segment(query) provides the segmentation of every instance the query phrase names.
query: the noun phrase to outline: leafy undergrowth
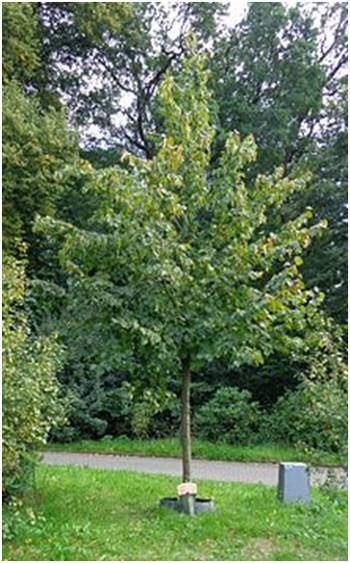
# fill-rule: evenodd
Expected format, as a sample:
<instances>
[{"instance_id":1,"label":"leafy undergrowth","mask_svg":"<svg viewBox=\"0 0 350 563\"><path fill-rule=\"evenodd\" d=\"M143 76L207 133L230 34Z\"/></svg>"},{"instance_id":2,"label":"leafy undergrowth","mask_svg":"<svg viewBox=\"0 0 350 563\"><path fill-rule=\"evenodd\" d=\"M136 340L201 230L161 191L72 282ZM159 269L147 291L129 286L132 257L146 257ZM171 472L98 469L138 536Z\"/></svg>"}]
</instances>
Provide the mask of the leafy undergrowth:
<instances>
[{"instance_id":1,"label":"leafy undergrowth","mask_svg":"<svg viewBox=\"0 0 350 563\"><path fill-rule=\"evenodd\" d=\"M335 465L342 464L343 460L340 455L325 452L305 451L291 447L275 444L240 446L235 446L224 443L215 443L194 439L192 447L194 458L224 461L296 461L314 464ZM47 448L61 451L105 453L117 453L121 454L177 457L181 457L181 449L179 440L175 438L136 440L125 437L117 438L104 438L100 440L85 440L73 443L51 444Z\"/></svg>"},{"instance_id":2,"label":"leafy undergrowth","mask_svg":"<svg viewBox=\"0 0 350 563\"><path fill-rule=\"evenodd\" d=\"M41 466L38 470L36 492L32 499L27 501L27 507L36 514L36 523L21 526L16 537L4 543L4 560L69 560L73 561L92 560L309 560L347 560L346 537L347 533L346 496L342 492L333 497L319 490L313 492L313 504L308 507L300 505L284 505L277 500L275 488L259 485L213 482L199 482L200 495L215 497L216 512L191 518L158 505L160 497L174 494L177 479L171 477L70 467ZM5 510L5 521L9 517Z\"/></svg>"}]
</instances>

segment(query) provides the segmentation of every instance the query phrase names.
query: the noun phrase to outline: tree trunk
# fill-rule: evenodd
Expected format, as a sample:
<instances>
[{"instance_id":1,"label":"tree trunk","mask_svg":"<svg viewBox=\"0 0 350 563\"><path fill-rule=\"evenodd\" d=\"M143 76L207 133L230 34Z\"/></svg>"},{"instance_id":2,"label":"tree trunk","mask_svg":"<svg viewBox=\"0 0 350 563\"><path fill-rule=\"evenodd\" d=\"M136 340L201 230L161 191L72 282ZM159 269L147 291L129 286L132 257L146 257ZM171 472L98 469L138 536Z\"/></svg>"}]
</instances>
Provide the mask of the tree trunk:
<instances>
[{"instance_id":1,"label":"tree trunk","mask_svg":"<svg viewBox=\"0 0 350 563\"><path fill-rule=\"evenodd\" d=\"M191 374L189 365L189 361L183 364L182 381L181 404L181 433L182 451L183 473L183 482L191 482L191 427L190 404L190 396Z\"/></svg>"}]
</instances>

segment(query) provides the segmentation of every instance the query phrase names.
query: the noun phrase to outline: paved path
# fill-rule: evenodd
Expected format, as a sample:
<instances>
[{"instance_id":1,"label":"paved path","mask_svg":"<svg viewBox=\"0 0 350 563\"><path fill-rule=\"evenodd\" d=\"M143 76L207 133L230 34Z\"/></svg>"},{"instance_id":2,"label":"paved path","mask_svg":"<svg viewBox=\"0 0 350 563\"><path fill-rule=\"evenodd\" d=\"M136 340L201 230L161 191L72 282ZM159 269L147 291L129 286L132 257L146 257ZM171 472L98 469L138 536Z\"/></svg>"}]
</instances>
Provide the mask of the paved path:
<instances>
[{"instance_id":1,"label":"paved path","mask_svg":"<svg viewBox=\"0 0 350 563\"><path fill-rule=\"evenodd\" d=\"M43 453L43 462L50 465L76 465L102 469L125 470L148 473L171 475L181 477L181 460L176 458L163 458L119 455L109 454L97 454L62 452L55 452L51 451ZM226 481L237 481L253 483L262 483L268 485L276 485L278 477L278 463L256 463L192 460L192 470L194 479L202 479ZM328 469L324 467L311 468L311 484L318 485L323 483L327 476ZM338 474L343 470L337 469Z\"/></svg>"}]
</instances>

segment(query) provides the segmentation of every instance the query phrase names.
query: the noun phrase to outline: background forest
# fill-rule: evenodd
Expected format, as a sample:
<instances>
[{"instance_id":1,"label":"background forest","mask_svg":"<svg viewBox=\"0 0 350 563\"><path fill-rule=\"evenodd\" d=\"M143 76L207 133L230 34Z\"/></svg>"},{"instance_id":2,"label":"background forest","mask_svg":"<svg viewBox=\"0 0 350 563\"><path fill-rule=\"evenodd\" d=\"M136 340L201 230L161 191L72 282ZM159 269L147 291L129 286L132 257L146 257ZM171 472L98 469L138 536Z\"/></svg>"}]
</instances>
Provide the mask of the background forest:
<instances>
[{"instance_id":1,"label":"background forest","mask_svg":"<svg viewBox=\"0 0 350 563\"><path fill-rule=\"evenodd\" d=\"M90 287L82 286L75 268L68 268L59 238L41 226L40 217L73 224L83 232L94 210L101 206L98 192L87 189L93 175L116 166L126 169L125 150L137 157L152 159L165 126L157 95L167 70L178 76L188 51L187 35L196 33L199 52L205 53L209 72L210 110L215 129L210 166L216 167L230 130L244 137L252 133L259 150L257 158L247 169L247 181L253 183L259 174L268 173L278 166L291 177L310 171L312 180L268 219L271 230L312 207L315 222L327 220L327 229L310 243L300 264L306 289L315 288L331 336L324 354L277 351L261 365L246 364L236 370L223 361L208 361L192 384L193 427L195 436L237 444L275 442L302 443L310 448L338 452L346 448L346 395L345 336L347 317L346 186L347 170L347 3L306 3L292 8L276 2L251 3L243 19L232 25L225 3L103 3L27 2L3 4L3 131L4 409L4 489L9 497L21 490L30 477L33 458L28 454L47 439L64 442L87 438L99 439L108 436L151 437L174 436L178 434L180 381L170 379L165 390L130 377L130 371L120 367L115 333L109 311L113 304L92 258L89 271Z\"/></svg>"}]
</instances>

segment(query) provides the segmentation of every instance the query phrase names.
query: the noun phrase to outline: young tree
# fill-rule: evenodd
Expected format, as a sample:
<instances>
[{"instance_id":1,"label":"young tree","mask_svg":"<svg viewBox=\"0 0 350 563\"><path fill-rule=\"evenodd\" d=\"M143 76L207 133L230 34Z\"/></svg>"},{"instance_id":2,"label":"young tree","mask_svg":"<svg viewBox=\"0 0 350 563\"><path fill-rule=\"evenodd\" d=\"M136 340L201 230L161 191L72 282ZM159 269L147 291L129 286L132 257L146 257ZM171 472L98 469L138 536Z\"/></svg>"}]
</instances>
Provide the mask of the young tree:
<instances>
[{"instance_id":1,"label":"young tree","mask_svg":"<svg viewBox=\"0 0 350 563\"><path fill-rule=\"evenodd\" d=\"M266 223L269 210L280 208L291 194L304 186L306 178L287 179L279 169L269 176L259 175L253 185L246 185L244 169L256 159L256 147L251 136L241 141L237 133L230 133L215 170L210 163L214 129L210 122L209 97L204 60L194 51L186 60L177 81L169 73L160 89L160 111L166 133L159 141L156 155L150 161L126 154L129 169L113 168L93 172L92 168L85 170L85 191L98 194L97 207L84 229L51 218L41 219L38 226L48 234L62 237L61 260L71 275L72 336L92 325L109 327L109 338L104 341L104 363L127 372L140 384L165 385L168 378L179 377L182 382L182 412L181 433L183 453L183 481L191 481L190 379L205 365L216 359L224 359L229 365L260 364L274 351L293 350L295 356L322 344L327 338L326 327L317 309L323 295L305 290L299 269L302 263L301 254L324 224L306 227L313 214L309 209L274 232L267 232Z\"/></svg>"}]
</instances>

